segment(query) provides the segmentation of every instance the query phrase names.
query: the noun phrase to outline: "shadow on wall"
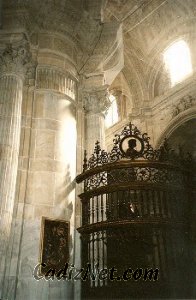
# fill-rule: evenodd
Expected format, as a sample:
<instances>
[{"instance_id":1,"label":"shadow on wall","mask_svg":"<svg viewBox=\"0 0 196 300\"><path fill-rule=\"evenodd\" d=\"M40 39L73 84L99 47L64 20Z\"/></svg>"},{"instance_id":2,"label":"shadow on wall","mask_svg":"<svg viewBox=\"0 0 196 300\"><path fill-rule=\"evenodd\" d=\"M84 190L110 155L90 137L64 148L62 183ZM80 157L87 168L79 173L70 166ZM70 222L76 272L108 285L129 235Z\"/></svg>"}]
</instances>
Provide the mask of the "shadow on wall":
<instances>
[{"instance_id":1,"label":"shadow on wall","mask_svg":"<svg viewBox=\"0 0 196 300\"><path fill-rule=\"evenodd\" d=\"M181 125L169 136L168 141L171 147L172 148L178 150L178 145L180 145L185 152L189 152L192 156L194 160L194 162L192 166L194 171L193 172L192 185L195 186L196 182L195 170L196 164L196 119L192 119L185 122ZM193 255L192 264L190 272L192 278L191 280L190 287L191 292L192 290L192 295L196 294L195 293L195 283L196 277L195 273L194 268L196 261L196 242L195 244L196 237L195 216L196 209L195 196L194 189L192 189L192 198L193 200L191 204L190 211L190 224L191 232L189 238L190 247L192 255Z\"/></svg>"},{"instance_id":2,"label":"shadow on wall","mask_svg":"<svg viewBox=\"0 0 196 300\"><path fill-rule=\"evenodd\" d=\"M179 151L179 145L185 152L189 152L193 157L195 161L196 159L196 119L192 119L190 120L185 122L178 127L168 138L168 142L172 149Z\"/></svg>"},{"instance_id":3,"label":"shadow on wall","mask_svg":"<svg viewBox=\"0 0 196 300\"><path fill-rule=\"evenodd\" d=\"M60 180L59 184L56 187L56 199L55 204L58 208L60 215L64 217L68 221L70 221L71 218L73 213L74 208L73 205L73 201L75 201L75 188L76 186L75 179L71 181L70 165L68 164L65 169L64 175L63 176Z\"/></svg>"},{"instance_id":4,"label":"shadow on wall","mask_svg":"<svg viewBox=\"0 0 196 300\"><path fill-rule=\"evenodd\" d=\"M69 244L70 250L70 257L73 250L73 238L74 216L74 209L75 193L75 189L76 185L75 178L73 181L71 175L70 166L71 165L67 164L63 173L61 177L56 186L55 207L54 206L55 214L55 218L59 219L63 219L70 222L70 235L69 239L70 245ZM59 173L58 176L60 176Z\"/></svg>"}]
</instances>

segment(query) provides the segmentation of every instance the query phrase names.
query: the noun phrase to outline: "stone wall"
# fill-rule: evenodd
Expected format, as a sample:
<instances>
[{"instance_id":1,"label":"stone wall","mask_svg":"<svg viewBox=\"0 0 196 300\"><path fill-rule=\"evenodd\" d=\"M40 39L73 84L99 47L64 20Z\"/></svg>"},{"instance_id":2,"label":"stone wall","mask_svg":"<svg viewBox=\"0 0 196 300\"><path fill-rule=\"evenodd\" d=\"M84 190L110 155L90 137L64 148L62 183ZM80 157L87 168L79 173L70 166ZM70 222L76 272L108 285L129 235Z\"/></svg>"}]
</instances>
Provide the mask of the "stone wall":
<instances>
[{"instance_id":1,"label":"stone wall","mask_svg":"<svg viewBox=\"0 0 196 300\"><path fill-rule=\"evenodd\" d=\"M9 111L17 117L16 121L18 125L18 142L15 138L18 149L13 149L17 158L16 165L17 177L13 170L15 161L11 161L12 165L10 170L12 178L15 174L15 183L7 177L7 185L8 191L15 195L9 204L11 216L9 220L11 231L6 234L10 242L6 247L6 261L2 267L5 273L2 295L3 299L58 299L73 297L73 282L41 281L36 281L33 277L33 270L40 260L40 234L42 217L70 221L70 242L69 253L70 257L69 264L74 263L75 256L74 247L76 230L75 223L75 189L76 163L76 143L77 139L76 114L77 79L73 75L75 71L70 62L61 56L55 56L47 51L45 55L37 53L37 65L29 79L24 73L25 79L24 89L21 84L13 97L20 97L20 107ZM13 136L12 129L5 129L2 123L2 128ZM11 80L9 94L15 87ZM13 102L17 104L17 100L13 98ZM9 88L5 83L4 88ZM16 128L13 124L14 132Z\"/></svg>"},{"instance_id":2,"label":"stone wall","mask_svg":"<svg viewBox=\"0 0 196 300\"><path fill-rule=\"evenodd\" d=\"M159 59L166 46L178 37L185 36L190 45L195 69L195 22L192 17L188 20L187 15L192 16L194 0L191 0L186 12L182 0L177 11L174 2L165 1L160 5L159 1L151 1L149 5L134 7L133 2L110 1L102 2L98 0L81 1L73 0L41 1L34 0L26 6L26 0L4 0L2 26L0 33L0 176L2 234L0 238L1 263L0 267L1 297L5 299L46 300L53 299L80 298L80 282L35 281L31 273L39 260L40 252L40 233L42 217L66 220L70 222L70 263L80 268L80 237L76 230L81 224L81 207L77 195L83 191L81 186L75 186L74 176L82 171L83 151L87 150L88 154L92 153L95 141L99 140L103 148L110 149L114 135L131 121L142 131L147 132L154 147L159 146L165 136L170 136L175 129L185 122L195 117L195 102L196 94L194 75L170 90L167 77L162 76L162 64ZM123 114L119 122L105 132L104 115L109 105L108 96L108 88L118 91L123 97L119 97L118 105ZM174 34L169 37L171 23L166 21L167 13L171 10L168 18L173 20L172 26ZM123 98L127 106L120 107ZM162 8L164 13L160 17L159 12ZM182 17L177 23L178 14Z\"/></svg>"},{"instance_id":3,"label":"stone wall","mask_svg":"<svg viewBox=\"0 0 196 300\"><path fill-rule=\"evenodd\" d=\"M81 224L81 205L78 196L82 190L81 186L75 186L75 176L82 171L82 164L84 149L91 151L96 140L101 140L101 145L105 144L104 112L108 105L107 90L109 85L122 68L124 63L122 33L122 26L116 21L102 24L102 5L100 1L87 2L87 7L83 7L83 2L73 1L66 1L66 5L59 1L33 1L27 5L26 1L20 0L15 1L9 0L3 5L3 28L0 32L1 71L0 76L5 75L4 57L10 60L16 59L18 70L13 63L11 69L7 69L9 78L2 77L1 92L1 114L0 143L2 154L8 153L6 159L0 161L1 177L0 187L6 196L0 204L4 207L8 197L9 203L8 215L3 208L1 221L5 224L0 243L5 245L1 249L2 253L0 295L1 299L18 299L39 300L80 298L81 283L45 280L36 281L33 277L33 271L40 259L40 234L42 217L70 221L70 230L69 265L73 264L79 268L81 264L80 237L76 230ZM15 40L19 45L19 57L16 54ZM24 40L27 46L25 51L20 48ZM10 123L6 122L10 117ZM11 149L11 155L7 148ZM6 101L10 96L10 101Z\"/></svg>"}]
</instances>

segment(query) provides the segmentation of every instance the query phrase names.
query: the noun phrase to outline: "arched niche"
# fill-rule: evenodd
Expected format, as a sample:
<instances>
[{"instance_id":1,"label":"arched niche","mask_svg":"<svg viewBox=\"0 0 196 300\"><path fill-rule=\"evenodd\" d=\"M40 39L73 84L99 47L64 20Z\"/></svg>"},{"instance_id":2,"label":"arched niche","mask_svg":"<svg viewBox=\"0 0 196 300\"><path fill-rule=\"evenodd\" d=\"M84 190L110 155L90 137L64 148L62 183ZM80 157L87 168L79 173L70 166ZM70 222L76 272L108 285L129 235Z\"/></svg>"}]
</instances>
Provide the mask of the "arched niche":
<instances>
[{"instance_id":1,"label":"arched niche","mask_svg":"<svg viewBox=\"0 0 196 300\"><path fill-rule=\"evenodd\" d=\"M192 154L195 159L196 159L196 118L192 119L191 119L183 123L178 127L174 130L168 138L168 142L171 147L175 150L178 150L179 145L182 146L183 150Z\"/></svg>"},{"instance_id":2,"label":"arched niche","mask_svg":"<svg viewBox=\"0 0 196 300\"><path fill-rule=\"evenodd\" d=\"M174 134L178 129L178 128L182 126L189 121L194 120L196 120L196 112L194 107L192 107L182 112L171 120L167 126L160 135L157 139L155 146L158 149L160 147L163 142L165 138L170 139L168 138ZM194 128L195 130L195 127Z\"/></svg>"}]
</instances>

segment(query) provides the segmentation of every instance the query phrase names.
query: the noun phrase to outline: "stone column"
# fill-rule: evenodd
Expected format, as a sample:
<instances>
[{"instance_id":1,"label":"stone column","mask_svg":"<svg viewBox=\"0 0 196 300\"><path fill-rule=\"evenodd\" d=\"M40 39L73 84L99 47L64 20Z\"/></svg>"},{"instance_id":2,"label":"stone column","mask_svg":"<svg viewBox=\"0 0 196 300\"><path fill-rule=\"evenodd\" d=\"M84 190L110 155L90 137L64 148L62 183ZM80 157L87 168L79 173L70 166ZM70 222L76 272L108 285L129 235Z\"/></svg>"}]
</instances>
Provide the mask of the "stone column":
<instances>
[{"instance_id":1,"label":"stone column","mask_svg":"<svg viewBox=\"0 0 196 300\"><path fill-rule=\"evenodd\" d=\"M0 283L2 283L5 270L5 260L8 244L11 226L14 202L16 181L18 164L19 147L20 137L21 112L23 81L27 64L30 58L30 54L25 43L13 47L11 44L7 45L5 50L0 55L0 225L1 229L0 242Z\"/></svg>"},{"instance_id":2,"label":"stone column","mask_svg":"<svg viewBox=\"0 0 196 300\"><path fill-rule=\"evenodd\" d=\"M101 148L104 149L105 147L105 112L108 108L110 104L107 88L108 87L104 86L103 87L90 90L91 91L85 91L83 94L84 107L86 112L86 143L84 148L88 151L87 152L88 156L92 154L94 149L95 143L98 140L100 143Z\"/></svg>"}]
</instances>

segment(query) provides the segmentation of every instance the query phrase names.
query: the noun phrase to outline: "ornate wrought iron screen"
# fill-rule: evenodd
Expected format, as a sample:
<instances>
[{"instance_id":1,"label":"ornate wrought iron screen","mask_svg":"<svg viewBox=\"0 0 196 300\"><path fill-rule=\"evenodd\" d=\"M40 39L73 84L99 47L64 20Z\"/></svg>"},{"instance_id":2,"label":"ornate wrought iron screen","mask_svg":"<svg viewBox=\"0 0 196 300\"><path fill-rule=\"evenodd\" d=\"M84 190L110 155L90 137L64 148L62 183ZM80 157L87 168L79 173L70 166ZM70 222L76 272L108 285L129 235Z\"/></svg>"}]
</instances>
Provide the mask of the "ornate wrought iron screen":
<instances>
[{"instance_id":1,"label":"ornate wrought iron screen","mask_svg":"<svg viewBox=\"0 0 196 300\"><path fill-rule=\"evenodd\" d=\"M166 140L159 150L154 150L149 142L149 138L146 133L142 134L131 122L120 134L115 136L113 149L108 153L100 148L99 142L96 143L94 152L88 161L85 153L83 171L76 179L78 183L84 182L84 192L80 196L82 204L82 226L77 230L81 233L82 241L82 264L90 263L93 271L98 264L99 269L115 267L120 275L128 269L136 270L141 268L143 273L148 269L158 269L159 276L157 281L143 280L112 280L108 277L101 281L98 277L94 280L89 280L84 283L83 293L84 297L109 297L113 298L120 297L172 297L182 296L187 293L188 285L182 275L189 267L189 212L191 203L190 188L190 169L191 159L190 155L184 155L180 149L179 154L174 153L169 147Z\"/></svg>"}]
</instances>

